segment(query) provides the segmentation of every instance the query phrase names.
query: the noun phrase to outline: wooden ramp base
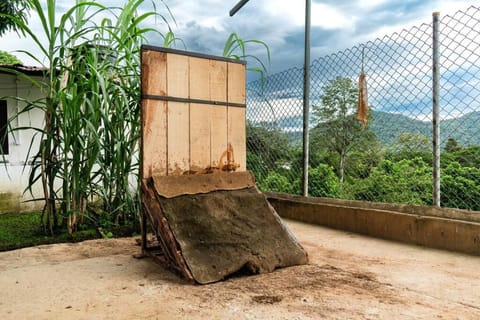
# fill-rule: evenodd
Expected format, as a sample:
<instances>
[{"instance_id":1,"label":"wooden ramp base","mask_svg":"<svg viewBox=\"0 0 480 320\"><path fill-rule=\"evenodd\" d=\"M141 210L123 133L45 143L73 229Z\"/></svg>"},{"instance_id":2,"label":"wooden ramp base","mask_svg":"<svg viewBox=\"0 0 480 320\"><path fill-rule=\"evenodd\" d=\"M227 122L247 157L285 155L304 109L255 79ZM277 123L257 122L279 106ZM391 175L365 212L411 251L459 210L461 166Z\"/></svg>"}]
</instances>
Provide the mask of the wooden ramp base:
<instances>
[{"instance_id":1,"label":"wooden ramp base","mask_svg":"<svg viewBox=\"0 0 480 320\"><path fill-rule=\"evenodd\" d=\"M171 191L166 183L174 177L155 177L142 182L142 199L144 210L157 237L163 260L189 280L204 284L221 280L239 271L253 273L261 273L270 272L277 268L308 263L307 254L280 219L263 194L259 192L250 173L243 172L178 177L177 183L183 179L189 182L187 195ZM146 249L146 253L153 250ZM194 191L198 187L199 192Z\"/></svg>"}]
</instances>

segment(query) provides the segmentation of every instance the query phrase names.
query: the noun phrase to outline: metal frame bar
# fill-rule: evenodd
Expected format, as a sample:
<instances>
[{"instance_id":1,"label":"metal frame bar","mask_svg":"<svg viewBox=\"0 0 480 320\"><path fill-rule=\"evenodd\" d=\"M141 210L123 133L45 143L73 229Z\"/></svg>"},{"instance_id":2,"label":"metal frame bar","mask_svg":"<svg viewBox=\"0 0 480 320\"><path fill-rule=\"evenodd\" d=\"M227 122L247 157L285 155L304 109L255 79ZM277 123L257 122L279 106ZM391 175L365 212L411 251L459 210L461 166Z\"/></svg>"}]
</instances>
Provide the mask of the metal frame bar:
<instances>
[{"instance_id":1,"label":"metal frame bar","mask_svg":"<svg viewBox=\"0 0 480 320\"><path fill-rule=\"evenodd\" d=\"M231 9L229 13L230 17L231 17L237 13L249 0L241 0Z\"/></svg>"},{"instance_id":2,"label":"metal frame bar","mask_svg":"<svg viewBox=\"0 0 480 320\"><path fill-rule=\"evenodd\" d=\"M215 60L228 62L241 64L246 65L247 63L246 61L238 59L239 60L235 59L218 56L200 53L194 52L175 49L160 47L149 45L142 45L141 48L142 51L147 50L149 50L161 52L178 54L186 56L202 58Z\"/></svg>"},{"instance_id":3,"label":"metal frame bar","mask_svg":"<svg viewBox=\"0 0 480 320\"><path fill-rule=\"evenodd\" d=\"M439 50L439 12L435 12L432 14L433 18L433 54L432 69L433 77L432 90L433 116L432 114L433 132L433 184L433 205L439 207L441 203L440 192L440 152L441 154L440 145L440 130L439 107L439 67L440 67L439 60L440 55Z\"/></svg>"},{"instance_id":4,"label":"metal frame bar","mask_svg":"<svg viewBox=\"0 0 480 320\"><path fill-rule=\"evenodd\" d=\"M310 102L309 98L310 92L310 40L311 18L311 0L306 0L305 5L305 29L304 62L304 83L303 106L303 180L303 196L308 196L308 179L309 167L308 169L309 161L309 106Z\"/></svg>"},{"instance_id":5,"label":"metal frame bar","mask_svg":"<svg viewBox=\"0 0 480 320\"><path fill-rule=\"evenodd\" d=\"M169 101L173 102L190 103L210 105L223 106L246 108L246 104L221 101L205 100L202 99L184 98L168 96L150 95L142 95L142 99L154 100Z\"/></svg>"}]
</instances>

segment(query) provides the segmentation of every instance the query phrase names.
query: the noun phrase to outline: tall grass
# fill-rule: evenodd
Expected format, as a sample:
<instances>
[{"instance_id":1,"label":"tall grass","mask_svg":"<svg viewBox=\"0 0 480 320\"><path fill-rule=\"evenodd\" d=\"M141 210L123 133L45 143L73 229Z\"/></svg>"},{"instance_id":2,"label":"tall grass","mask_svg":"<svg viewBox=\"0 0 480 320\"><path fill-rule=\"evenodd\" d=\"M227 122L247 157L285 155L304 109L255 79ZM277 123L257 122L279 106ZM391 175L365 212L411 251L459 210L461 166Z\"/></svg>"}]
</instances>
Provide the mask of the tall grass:
<instances>
[{"instance_id":1,"label":"tall grass","mask_svg":"<svg viewBox=\"0 0 480 320\"><path fill-rule=\"evenodd\" d=\"M87 214L90 203L98 199L104 209L100 211L112 222L132 221L131 216L139 211L138 189L134 181L138 171L139 109L140 93L139 56L140 48L147 32L158 32L150 28L142 27L141 23L152 17L161 17L166 24L167 19L154 11L138 14L138 8L144 0L129 0L120 8L103 6L99 3L79 0L61 16L56 15L56 0L28 0L35 16L41 21L42 31L46 41L42 40L25 22L12 16L19 28L43 54L44 58L40 59L27 51L22 51L47 69L45 81L39 82L24 76L44 91L46 98L35 101L25 101L26 107L17 115L35 109L41 109L45 115L44 128L36 128L40 141L39 150L33 156L34 163L29 178L29 191L39 181L43 187L43 197L37 199L45 202L42 220L46 228L52 232L64 221L70 233L74 232L77 225ZM98 221L98 210L94 210L89 217ZM168 41L173 41L174 37L167 25Z\"/></svg>"},{"instance_id":2,"label":"tall grass","mask_svg":"<svg viewBox=\"0 0 480 320\"><path fill-rule=\"evenodd\" d=\"M223 52L223 56L229 58L240 60L252 60L257 66L251 66L247 68L247 71L255 72L259 74L261 78L262 88L263 90L263 85L266 73L268 69L265 63L262 59L255 55L249 53L248 47L254 46L259 47L265 50L267 61L270 62L270 50L268 45L264 42L260 40L253 39L245 40L238 36L238 33L232 32L227 39L224 46Z\"/></svg>"},{"instance_id":3,"label":"tall grass","mask_svg":"<svg viewBox=\"0 0 480 320\"><path fill-rule=\"evenodd\" d=\"M138 180L139 165L140 109L140 47L147 33L158 31L142 26L148 18L159 18L166 31L162 36L165 46L173 45L178 41L166 21L174 20L169 9L165 4L167 17L157 13L156 9L140 14L138 8L145 0L129 0L121 7L107 7L94 1L79 0L61 16L57 16L55 0L27 0L32 10L31 14L40 20L44 40L22 20L13 17L20 30L42 53L42 59L27 51L21 51L46 68L45 81L38 81L23 74L17 74L44 90L45 98L29 101L16 97L26 105L16 116L39 108L45 115L43 128L34 128L36 132L29 146L33 148L35 139L41 140L38 151L30 149L29 156L33 161L27 190L31 192L34 184L41 183L44 195L36 200L44 202L42 222L46 230L52 233L61 225L65 225L71 235L84 219L114 224L136 221L135 217L140 211ZM265 74L266 66L260 59L247 54L246 45L258 44L264 47L270 60L269 46L258 40L242 40L233 32L225 44L224 56L240 59L253 58L261 66L250 70ZM23 127L18 127L11 130L32 129Z\"/></svg>"}]
</instances>

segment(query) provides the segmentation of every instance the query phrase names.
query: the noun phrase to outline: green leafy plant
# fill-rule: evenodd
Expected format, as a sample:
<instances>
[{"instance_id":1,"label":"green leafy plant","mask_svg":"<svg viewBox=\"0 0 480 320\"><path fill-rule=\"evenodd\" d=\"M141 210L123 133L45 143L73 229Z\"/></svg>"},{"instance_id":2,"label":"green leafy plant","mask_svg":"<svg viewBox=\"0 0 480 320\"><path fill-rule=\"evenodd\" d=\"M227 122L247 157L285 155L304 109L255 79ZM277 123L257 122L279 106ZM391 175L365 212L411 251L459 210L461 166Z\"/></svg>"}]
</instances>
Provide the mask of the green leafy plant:
<instances>
[{"instance_id":1,"label":"green leafy plant","mask_svg":"<svg viewBox=\"0 0 480 320\"><path fill-rule=\"evenodd\" d=\"M0 3L0 36L4 33L9 30L15 30L19 32L18 21L26 22L28 14L28 10L30 6L29 0L2 0Z\"/></svg>"},{"instance_id":2,"label":"green leafy plant","mask_svg":"<svg viewBox=\"0 0 480 320\"><path fill-rule=\"evenodd\" d=\"M268 70L265 63L260 58L255 55L249 54L247 48L252 45L259 45L264 49L266 53L267 61L270 62L270 50L267 44L260 40L251 39L249 40L244 40L239 37L237 33L234 32L230 34L225 43L223 51L223 56L229 58L240 60L251 59L258 65L256 66L246 68L249 71L255 72L260 74L262 82L263 83L266 74Z\"/></svg>"},{"instance_id":3,"label":"green leafy plant","mask_svg":"<svg viewBox=\"0 0 480 320\"><path fill-rule=\"evenodd\" d=\"M292 185L286 177L280 174L275 172L271 172L265 179L264 178L260 184L259 182L259 186L260 190L277 192L292 193Z\"/></svg>"},{"instance_id":4,"label":"green leafy plant","mask_svg":"<svg viewBox=\"0 0 480 320\"><path fill-rule=\"evenodd\" d=\"M0 65L11 65L22 64L22 61L20 60L15 56L7 52L3 51L0 50Z\"/></svg>"},{"instance_id":5,"label":"green leafy plant","mask_svg":"<svg viewBox=\"0 0 480 320\"><path fill-rule=\"evenodd\" d=\"M337 154L339 159L338 168L338 175L341 183L343 183L345 176L345 171L347 164L348 156L352 149L361 142L363 143L374 140L373 134L368 127L362 128L361 124L355 119L355 115L358 98L358 88L351 79L347 78L338 77L329 81L323 89L324 93L321 97L321 104L312 106L313 115L317 125L313 131L317 131L315 134L323 137L320 140L329 150Z\"/></svg>"},{"instance_id":6,"label":"green leafy plant","mask_svg":"<svg viewBox=\"0 0 480 320\"><path fill-rule=\"evenodd\" d=\"M45 118L43 127L33 128L36 132L30 144L29 158L32 164L27 191L32 192L34 184L42 184L43 196L35 199L44 203L42 219L45 229L52 233L64 224L71 235L85 219L98 225L112 228L116 225L136 221L137 214L141 211L138 189L140 120L140 49L147 33L155 32L162 37L164 46L173 46L182 41L176 37L168 24L168 18L155 11L144 11L138 10L145 0L127 0L122 7L107 7L98 2L78 0L62 15L57 14L56 0L26 0L34 17L40 21L42 32L46 41L20 17L9 15L18 28L42 54L35 56L32 52L20 50L46 69L44 81L38 81L24 74L10 70L40 88L46 96L33 102L17 97L25 106L16 117L35 109L41 110ZM255 40L243 41L235 35L230 37L225 53L237 59L252 58L260 63L262 72L267 69L261 60L246 54L246 44L262 44L270 55L268 48L263 42ZM157 18L165 24L166 33L162 34L154 28L144 27L146 19ZM171 20L175 21L167 5L162 2ZM35 138L40 141L38 150L33 149ZM32 129L27 127L11 128L11 131ZM101 202L101 210L91 204Z\"/></svg>"},{"instance_id":7,"label":"green leafy plant","mask_svg":"<svg viewBox=\"0 0 480 320\"><path fill-rule=\"evenodd\" d=\"M46 228L52 232L64 221L71 235L87 213L87 203L100 199L109 218L116 223L132 219L139 210L139 200L135 177L138 172L138 145L140 125L139 113L140 91L140 48L147 32L159 32L141 25L147 18L160 16L154 10L139 14L138 9L144 0L128 0L121 8L104 6L100 3L79 0L61 16L56 15L56 0L48 0L44 3L37 0L27 0L39 22L47 41L39 40L38 31L32 29L21 19L11 16L21 32L26 35L45 57L38 57L27 51L21 51L46 68L45 81L40 82L26 76L21 75L43 90L45 98L33 101L24 101L26 106L18 116L33 109L40 109L45 114L45 127L35 129L41 141L38 153L31 149L33 166L30 174L28 190L36 183L42 183L43 197L39 199L45 203L42 220Z\"/></svg>"}]
</instances>

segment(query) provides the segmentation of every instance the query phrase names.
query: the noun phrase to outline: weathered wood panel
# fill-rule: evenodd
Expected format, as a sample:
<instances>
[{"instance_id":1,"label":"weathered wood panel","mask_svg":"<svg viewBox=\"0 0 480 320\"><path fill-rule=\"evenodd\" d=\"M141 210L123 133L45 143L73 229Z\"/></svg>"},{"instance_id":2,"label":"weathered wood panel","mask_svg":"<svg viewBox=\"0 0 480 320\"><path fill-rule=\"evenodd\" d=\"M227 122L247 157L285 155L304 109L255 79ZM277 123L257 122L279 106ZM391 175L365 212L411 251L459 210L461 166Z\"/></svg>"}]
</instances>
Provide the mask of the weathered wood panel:
<instances>
[{"instance_id":1,"label":"weathered wood panel","mask_svg":"<svg viewBox=\"0 0 480 320\"><path fill-rule=\"evenodd\" d=\"M190 103L190 169L193 172L201 172L210 166L211 160L211 113L212 107L202 104ZM210 100L210 75L209 77L210 61L207 59L203 59L195 57L189 57L190 68L189 71L189 76L190 98L195 99Z\"/></svg>"},{"instance_id":2,"label":"weathered wood panel","mask_svg":"<svg viewBox=\"0 0 480 320\"><path fill-rule=\"evenodd\" d=\"M307 253L291 235L261 193L256 189L253 174L246 172L217 172L222 171L246 171L245 118L245 66L221 59L175 52L170 50L158 51L152 49L142 50L142 130L141 134L142 142L142 201L143 207L142 252L180 272L187 279L202 283L218 281L235 272L246 269L254 273L271 272L274 268L307 263ZM147 247L146 227L147 216L158 240L159 246ZM230 106L230 102L241 105Z\"/></svg>"},{"instance_id":3,"label":"weathered wood panel","mask_svg":"<svg viewBox=\"0 0 480 320\"><path fill-rule=\"evenodd\" d=\"M153 175L167 175L167 122L166 101L150 100L143 99L142 104L142 178L147 178Z\"/></svg>"},{"instance_id":4,"label":"weathered wood panel","mask_svg":"<svg viewBox=\"0 0 480 320\"><path fill-rule=\"evenodd\" d=\"M227 98L229 103L236 103L245 104L246 100L245 89L246 84L245 81L245 65L241 64L233 63L229 62L228 65L228 96Z\"/></svg>"},{"instance_id":5,"label":"weathered wood panel","mask_svg":"<svg viewBox=\"0 0 480 320\"><path fill-rule=\"evenodd\" d=\"M246 108L234 107L228 107L228 142L232 147L234 154L235 163L240 164L236 171L246 171ZM233 63L228 63L228 93L227 98L229 103L237 103L244 104L246 103L245 92L245 65Z\"/></svg>"},{"instance_id":6,"label":"weathered wood panel","mask_svg":"<svg viewBox=\"0 0 480 320\"><path fill-rule=\"evenodd\" d=\"M170 53L168 53L166 58L167 86L167 95L173 97L189 98L189 78L190 76L189 59L187 56Z\"/></svg>"},{"instance_id":7,"label":"weathered wood panel","mask_svg":"<svg viewBox=\"0 0 480 320\"><path fill-rule=\"evenodd\" d=\"M227 107L222 105L210 106L211 123L211 160L210 167L218 168L225 164L226 164L226 154L228 141L227 140L228 121L227 112ZM209 60L209 74L210 100L225 102L227 98L227 63L223 61ZM225 163L220 163L221 161Z\"/></svg>"},{"instance_id":8,"label":"weathered wood panel","mask_svg":"<svg viewBox=\"0 0 480 320\"><path fill-rule=\"evenodd\" d=\"M209 99L212 101L219 101L223 102L227 101L227 63L223 61L209 60L209 68L203 72L208 72L209 76L209 84L210 94Z\"/></svg>"},{"instance_id":9,"label":"weathered wood panel","mask_svg":"<svg viewBox=\"0 0 480 320\"><path fill-rule=\"evenodd\" d=\"M153 50L142 50L142 84L143 104L150 110L142 110L142 125L146 126L142 130L142 157L145 161L142 165L142 173L147 177L152 174L177 175L188 173L206 173L224 168L228 163L228 170L246 171L246 163L245 108L228 106L224 103L245 104L245 65L211 58L167 51L165 52ZM175 101L175 98L201 100L210 104ZM160 106L161 111L153 110L153 105ZM169 102L154 100L162 97ZM154 159L144 159L153 156L157 157Z\"/></svg>"},{"instance_id":10,"label":"weathered wood panel","mask_svg":"<svg viewBox=\"0 0 480 320\"><path fill-rule=\"evenodd\" d=\"M142 93L145 95L154 95L165 96L167 88L166 69L166 53L151 50L142 51L142 64L141 68L142 80Z\"/></svg>"},{"instance_id":11,"label":"weathered wood panel","mask_svg":"<svg viewBox=\"0 0 480 320\"><path fill-rule=\"evenodd\" d=\"M231 147L233 151L233 156L235 163L240 166L235 171L246 171L246 131L245 125L246 109L237 107L228 107L228 142Z\"/></svg>"},{"instance_id":12,"label":"weathered wood panel","mask_svg":"<svg viewBox=\"0 0 480 320\"><path fill-rule=\"evenodd\" d=\"M167 161L166 156L167 152L166 111L166 102L143 99L141 107L141 123L142 133L141 137L142 141L141 154L142 161L141 172L142 178L146 178L156 174L167 174ZM167 88L166 65L166 53L150 50L144 50L141 57L142 63L141 69L142 91L142 95L154 95L165 96Z\"/></svg>"},{"instance_id":13,"label":"weathered wood panel","mask_svg":"<svg viewBox=\"0 0 480 320\"><path fill-rule=\"evenodd\" d=\"M189 103L173 102L169 100L167 110L167 121L168 131L167 135L168 157L167 162L168 170L167 175L180 175L190 170L190 126ZM169 53L167 55L167 92L168 96L172 97L189 98L189 60L187 56Z\"/></svg>"},{"instance_id":14,"label":"weathered wood panel","mask_svg":"<svg viewBox=\"0 0 480 320\"><path fill-rule=\"evenodd\" d=\"M210 93L209 64L209 60L195 57L189 57L189 68L190 94L189 98L196 99L206 100L210 100Z\"/></svg>"},{"instance_id":15,"label":"weathered wood panel","mask_svg":"<svg viewBox=\"0 0 480 320\"><path fill-rule=\"evenodd\" d=\"M190 106L190 170L194 173L201 172L208 168L211 162L211 111L212 107L208 105L191 103Z\"/></svg>"},{"instance_id":16,"label":"weathered wood panel","mask_svg":"<svg viewBox=\"0 0 480 320\"><path fill-rule=\"evenodd\" d=\"M227 148L228 144L227 137L227 125L228 121L227 112L227 108L222 106L209 106L210 110L211 118L211 147L210 151L211 155L211 167L216 168L220 168L227 163Z\"/></svg>"},{"instance_id":17,"label":"weathered wood panel","mask_svg":"<svg viewBox=\"0 0 480 320\"><path fill-rule=\"evenodd\" d=\"M190 127L189 104L187 103L173 102L168 102L168 136L167 140L168 150L168 175L180 175L190 170Z\"/></svg>"}]
</instances>

